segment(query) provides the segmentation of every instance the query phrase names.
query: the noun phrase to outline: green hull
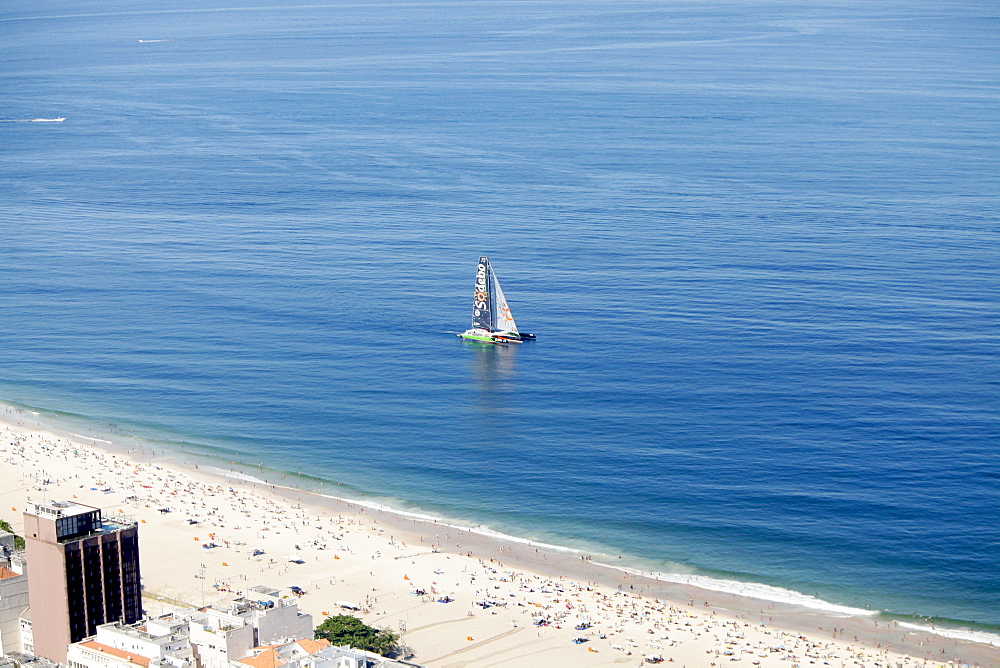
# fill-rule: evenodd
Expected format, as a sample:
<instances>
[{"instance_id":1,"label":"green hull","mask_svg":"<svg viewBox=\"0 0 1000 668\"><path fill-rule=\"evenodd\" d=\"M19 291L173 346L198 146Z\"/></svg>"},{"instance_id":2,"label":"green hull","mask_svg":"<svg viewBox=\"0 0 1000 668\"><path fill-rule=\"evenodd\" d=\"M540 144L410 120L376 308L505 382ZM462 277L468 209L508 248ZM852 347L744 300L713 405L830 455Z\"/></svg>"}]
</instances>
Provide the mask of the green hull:
<instances>
[{"instance_id":1,"label":"green hull","mask_svg":"<svg viewBox=\"0 0 1000 668\"><path fill-rule=\"evenodd\" d=\"M463 339L477 341L492 343L496 343L496 340L492 337L484 335L460 334L458 336Z\"/></svg>"},{"instance_id":2,"label":"green hull","mask_svg":"<svg viewBox=\"0 0 1000 668\"><path fill-rule=\"evenodd\" d=\"M477 328L473 328L456 335L467 340L491 343L496 344L503 343L503 341L499 340L494 334L485 330Z\"/></svg>"}]
</instances>

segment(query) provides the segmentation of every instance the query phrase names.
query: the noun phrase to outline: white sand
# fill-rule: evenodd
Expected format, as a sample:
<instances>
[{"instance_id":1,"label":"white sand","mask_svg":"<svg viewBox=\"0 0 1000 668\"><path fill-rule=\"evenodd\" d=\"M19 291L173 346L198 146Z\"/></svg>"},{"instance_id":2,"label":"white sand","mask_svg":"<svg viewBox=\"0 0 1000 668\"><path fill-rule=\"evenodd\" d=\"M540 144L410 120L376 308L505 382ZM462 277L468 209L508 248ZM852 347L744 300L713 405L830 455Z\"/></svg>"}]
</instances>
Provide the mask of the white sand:
<instances>
[{"instance_id":1,"label":"white sand","mask_svg":"<svg viewBox=\"0 0 1000 668\"><path fill-rule=\"evenodd\" d=\"M507 545L449 526L417 521L339 501L181 468L144 463L44 431L33 423L0 425L0 515L20 531L26 502L65 499L99 507L108 515L131 517L140 523L141 570L148 614L172 609L166 600L189 605L224 603L257 583L281 588L290 597L292 584L306 591L297 603L318 622L327 614L338 614L337 601L350 601L364 609L357 614L368 623L398 630L405 624L404 643L414 651L413 661L431 666L560 666L641 665L643 655L658 655L678 666L721 666L741 660L756 666L922 666L952 660L1000 666L1000 649L913 631L869 619L836 619L778 610L768 603L741 598L732 605L709 593L674 587L675 601L667 601L649 582L617 571L610 575L577 554L548 553L523 544ZM573 630L582 620L592 625L584 631ZM533 618L548 619L548 626L534 626ZM455 600L444 604L435 600L446 595ZM305 563L291 563L294 554ZM475 601L492 602L486 609Z\"/></svg>"}]
</instances>

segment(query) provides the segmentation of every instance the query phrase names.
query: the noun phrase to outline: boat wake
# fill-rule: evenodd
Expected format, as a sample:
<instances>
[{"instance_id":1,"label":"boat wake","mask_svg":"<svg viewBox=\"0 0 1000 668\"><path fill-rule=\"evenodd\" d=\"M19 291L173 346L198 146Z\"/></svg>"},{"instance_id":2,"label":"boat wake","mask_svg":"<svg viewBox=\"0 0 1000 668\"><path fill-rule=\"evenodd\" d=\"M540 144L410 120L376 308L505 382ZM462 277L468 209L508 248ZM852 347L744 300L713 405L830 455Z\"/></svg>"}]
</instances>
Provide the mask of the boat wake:
<instances>
[{"instance_id":1,"label":"boat wake","mask_svg":"<svg viewBox=\"0 0 1000 668\"><path fill-rule=\"evenodd\" d=\"M40 122L62 122L66 120L65 117L59 117L55 118L41 118L19 119L0 119L0 122L15 123Z\"/></svg>"}]
</instances>

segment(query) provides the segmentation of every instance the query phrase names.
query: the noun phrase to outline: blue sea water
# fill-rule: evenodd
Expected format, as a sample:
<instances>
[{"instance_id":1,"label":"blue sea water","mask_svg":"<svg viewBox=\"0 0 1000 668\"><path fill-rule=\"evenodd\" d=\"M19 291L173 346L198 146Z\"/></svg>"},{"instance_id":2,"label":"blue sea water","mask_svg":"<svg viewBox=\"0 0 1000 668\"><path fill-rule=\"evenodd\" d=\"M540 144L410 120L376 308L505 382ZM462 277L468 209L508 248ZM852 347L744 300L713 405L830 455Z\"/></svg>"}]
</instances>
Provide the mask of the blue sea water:
<instances>
[{"instance_id":1,"label":"blue sea water","mask_svg":"<svg viewBox=\"0 0 1000 668\"><path fill-rule=\"evenodd\" d=\"M847 605L1000 626L1000 397L997 355L1000 14L982 2L626 1L370 1L251 6L217 1L43 2L0 5L0 397L107 435L109 422L138 443L309 476L296 484L331 487L521 536L621 556L625 564L772 584ZM489 254L521 327L538 335L537 342L497 349L463 342L447 333L468 326L475 262Z\"/></svg>"}]
</instances>

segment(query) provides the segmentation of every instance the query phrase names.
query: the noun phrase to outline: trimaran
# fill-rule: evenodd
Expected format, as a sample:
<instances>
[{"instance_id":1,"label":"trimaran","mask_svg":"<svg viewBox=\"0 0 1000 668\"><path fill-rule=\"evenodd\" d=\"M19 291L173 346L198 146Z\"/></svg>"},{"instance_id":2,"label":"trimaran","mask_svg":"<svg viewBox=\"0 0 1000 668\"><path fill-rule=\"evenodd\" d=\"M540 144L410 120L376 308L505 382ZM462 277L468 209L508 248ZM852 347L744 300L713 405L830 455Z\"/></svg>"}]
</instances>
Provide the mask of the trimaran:
<instances>
[{"instance_id":1,"label":"trimaran","mask_svg":"<svg viewBox=\"0 0 1000 668\"><path fill-rule=\"evenodd\" d=\"M487 257L480 257L476 275L473 305L472 327L458 336L465 339L496 344L519 343L525 340L535 339L534 335L523 332L519 332L495 274Z\"/></svg>"}]
</instances>

